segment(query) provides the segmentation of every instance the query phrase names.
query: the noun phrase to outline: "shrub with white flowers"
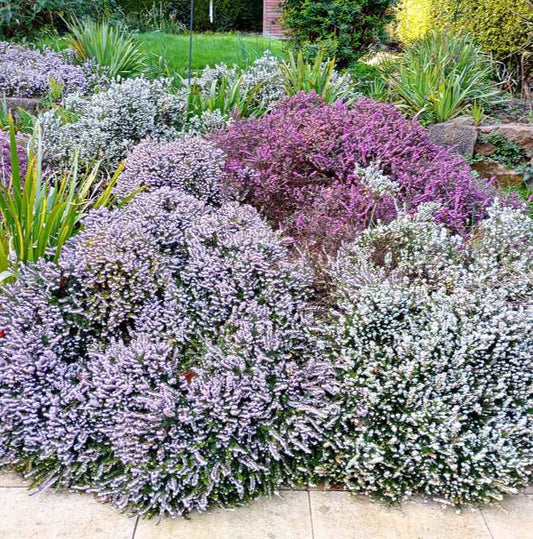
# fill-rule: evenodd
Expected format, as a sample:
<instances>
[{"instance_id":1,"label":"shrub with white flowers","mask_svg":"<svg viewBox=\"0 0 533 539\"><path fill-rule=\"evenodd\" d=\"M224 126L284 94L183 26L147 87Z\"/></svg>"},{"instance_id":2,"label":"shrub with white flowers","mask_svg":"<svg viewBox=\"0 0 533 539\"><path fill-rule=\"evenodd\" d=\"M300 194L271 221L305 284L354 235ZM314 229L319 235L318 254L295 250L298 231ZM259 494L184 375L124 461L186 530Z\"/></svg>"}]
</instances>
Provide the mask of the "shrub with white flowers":
<instances>
[{"instance_id":1,"label":"shrub with white flowers","mask_svg":"<svg viewBox=\"0 0 533 539\"><path fill-rule=\"evenodd\" d=\"M344 481L351 490L377 496L395 502L416 493L455 504L475 504L494 501L528 483L533 466L533 300L533 221L520 211L495 205L467 240L453 235L432 219L433 207L423 206L415 216L404 215L389 224L367 230L355 242L341 250L331 268L338 306L328 331L331 353L341 373L342 387L337 436L330 441L322 470L331 480Z\"/></svg>"},{"instance_id":2,"label":"shrub with white flowers","mask_svg":"<svg viewBox=\"0 0 533 539\"><path fill-rule=\"evenodd\" d=\"M158 140L167 141L176 138L184 123L187 104L187 98L185 93L170 94L168 83L163 80L149 81L142 78L135 78L120 82L115 82L105 91L86 97L75 95L67 97L60 108L46 112L39 117L43 128L44 142L47 160L53 164L61 164L70 160L75 151L79 151L79 156L81 164L88 164L98 159L103 159L108 167L115 167L137 143L148 137Z\"/></svg>"},{"instance_id":3,"label":"shrub with white flowers","mask_svg":"<svg viewBox=\"0 0 533 539\"><path fill-rule=\"evenodd\" d=\"M279 239L251 207L228 203L216 208L176 190L164 188L137 195L125 209L94 211L87 220L85 231L71 241L58 264L40 263L22 269L19 281L7 286L0 300L0 463L22 469L43 488L52 485L90 491L119 508L135 514L180 515L216 504L230 506L306 478L313 467L316 449L322 444L332 409L328 397L336 385L331 368L317 356L306 329L310 323L307 304L308 274L299 264L292 263Z\"/></svg>"},{"instance_id":4,"label":"shrub with white flowers","mask_svg":"<svg viewBox=\"0 0 533 539\"><path fill-rule=\"evenodd\" d=\"M141 187L152 190L162 187L170 187L174 189L179 189L209 203L219 203L221 199L221 189L226 176L224 153L213 143L199 136L186 136L175 141L163 143L145 141L134 148L127 158L125 168L118 180L114 191L120 199L129 195Z\"/></svg>"}]
</instances>

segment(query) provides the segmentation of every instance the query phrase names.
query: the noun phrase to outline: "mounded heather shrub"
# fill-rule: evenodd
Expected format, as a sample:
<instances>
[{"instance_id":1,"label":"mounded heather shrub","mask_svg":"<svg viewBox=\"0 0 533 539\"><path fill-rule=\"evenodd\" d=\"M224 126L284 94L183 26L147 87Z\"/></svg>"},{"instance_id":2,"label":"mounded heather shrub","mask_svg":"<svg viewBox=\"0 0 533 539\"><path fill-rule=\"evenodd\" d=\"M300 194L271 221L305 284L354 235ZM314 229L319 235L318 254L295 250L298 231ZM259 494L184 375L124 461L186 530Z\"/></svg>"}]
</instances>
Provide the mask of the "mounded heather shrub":
<instances>
[{"instance_id":1,"label":"mounded heather shrub","mask_svg":"<svg viewBox=\"0 0 533 539\"><path fill-rule=\"evenodd\" d=\"M141 77L111 84L108 89L85 98L78 95L69 96L64 101L62 109L46 112L40 116L43 129L45 149L48 161L55 165L67 162L71 159L74 152L78 149L81 163L85 165L97 159L103 159L106 166L113 168L125 157L131 148L147 137L162 141L176 139L178 131L183 127L187 99L185 95L169 93L169 86L164 80L148 81Z\"/></svg>"},{"instance_id":2,"label":"mounded heather shrub","mask_svg":"<svg viewBox=\"0 0 533 539\"><path fill-rule=\"evenodd\" d=\"M97 210L89 216L84 233L70 241L58 265L44 262L22 269L19 281L8 286L0 299L0 463L26 469L43 488L52 484L94 492L102 499L132 513L177 515L207 508L209 504L232 505L304 478L313 466L313 450L323 442L324 423L332 410L326 396L336 385L329 365L317 359L305 329L309 322L307 303L308 277L303 268L290 262L285 247L251 207L231 203L215 208L180 192L165 188L137 195L125 210Z\"/></svg>"},{"instance_id":3,"label":"mounded heather shrub","mask_svg":"<svg viewBox=\"0 0 533 539\"><path fill-rule=\"evenodd\" d=\"M41 97L47 95L50 90L50 79L63 86L66 94L76 92L84 93L88 91L91 83L89 79L87 70L79 66L75 66L68 58L65 53L58 53L48 50L42 51L26 49L20 46L0 41L0 95L23 97Z\"/></svg>"},{"instance_id":4,"label":"mounded heather shrub","mask_svg":"<svg viewBox=\"0 0 533 539\"><path fill-rule=\"evenodd\" d=\"M533 339L531 331L533 320L533 221L519 211L495 205L467 241L435 222L426 206L415 216L401 216L391 223L370 229L340 251L332 269L338 303L329 332L332 357L339 368L342 385L337 436L330 439L324 471L332 481L344 481L351 490L374 495L393 502L417 493L456 504L476 504L501 499L502 495L527 484L533 468Z\"/></svg>"},{"instance_id":5,"label":"mounded heather shrub","mask_svg":"<svg viewBox=\"0 0 533 539\"><path fill-rule=\"evenodd\" d=\"M9 132L0 129L0 184L7 185L11 178L11 160L10 141ZM21 175L25 176L27 168L27 157L22 139L18 139L17 150L19 164L21 171Z\"/></svg>"},{"instance_id":6,"label":"mounded heather shrub","mask_svg":"<svg viewBox=\"0 0 533 539\"><path fill-rule=\"evenodd\" d=\"M398 206L414 210L422 203L435 202L441 205L435 219L462 233L472 223L484 216L493 196L493 190L486 181L473 178L467 162L430 141L425 131L417 122L406 120L394 106L363 99L350 108L341 103L323 104L315 94L300 94L284 101L264 118L235 121L215 138L227 155L230 184L241 192L243 199L257 207L275 227L280 227L304 245L334 247L377 220L389 222L398 214ZM373 184L383 183L383 177L396 186L394 197Z\"/></svg>"},{"instance_id":7,"label":"mounded heather shrub","mask_svg":"<svg viewBox=\"0 0 533 539\"><path fill-rule=\"evenodd\" d=\"M223 152L213 143L199 136L184 136L183 138L167 143L161 143L146 141L135 147L127 158L125 168L118 180L115 190L116 195L120 198L125 197L142 187L151 190L166 187L177 189L209 203L220 203L222 184L225 178L225 164Z\"/></svg>"}]
</instances>

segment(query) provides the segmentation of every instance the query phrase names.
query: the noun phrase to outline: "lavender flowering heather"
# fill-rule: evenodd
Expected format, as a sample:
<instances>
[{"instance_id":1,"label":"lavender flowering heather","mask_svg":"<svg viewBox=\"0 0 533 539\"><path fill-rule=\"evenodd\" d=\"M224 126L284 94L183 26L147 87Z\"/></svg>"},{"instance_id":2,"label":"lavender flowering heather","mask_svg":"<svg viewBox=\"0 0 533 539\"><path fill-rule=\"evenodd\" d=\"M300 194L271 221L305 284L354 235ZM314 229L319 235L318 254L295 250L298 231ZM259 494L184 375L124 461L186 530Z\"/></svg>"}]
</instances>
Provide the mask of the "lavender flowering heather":
<instances>
[{"instance_id":1,"label":"lavender flowering heather","mask_svg":"<svg viewBox=\"0 0 533 539\"><path fill-rule=\"evenodd\" d=\"M280 227L302 244L315 248L336 249L339 244L378 220L390 222L404 206L413 212L421 203L438 202L441 206L435 217L455 231L465 232L470 225L486 215L486 209L494 197L494 191L486 181L475 179L465 161L430 141L425 131L418 123L404 119L394 106L361 99L350 109L344 103L324 104L316 94L299 94L283 101L269 114L261 118L235 121L214 137L227 156L230 185L241 192L244 200L258 208L274 227ZM372 167L396 185L394 196L372 188L368 183L367 167Z\"/></svg>"},{"instance_id":2,"label":"lavender flowering heather","mask_svg":"<svg viewBox=\"0 0 533 539\"><path fill-rule=\"evenodd\" d=\"M533 221L520 211L496 205L488 209L489 217L476 227L469 241L451 234L432 218L438 207L421 206L418 215L402 215L394 222L365 231L357 240L340 251L331 271L336 290L337 307L329 332L331 352L342 378L337 435L330 438L322 471L331 480L344 481L351 490L377 496L393 502L417 494L458 505L489 503L526 485L531 478L533 459L533 336L533 278Z\"/></svg>"},{"instance_id":3,"label":"lavender flowering heather","mask_svg":"<svg viewBox=\"0 0 533 539\"><path fill-rule=\"evenodd\" d=\"M20 280L8 286L0 299L0 463L15 466L27 466L37 483L91 491L123 510L145 515L181 515L213 505L233 505L305 478L310 472L316 448L323 443L325 424L333 411L328 397L337 387L329 364L317 359L306 329L310 322L307 300L309 277L301 266L289 261L286 249L253 208L230 202L216 208L176 190L164 188L138 194L124 210L96 210L88 219L85 231L70 242L58 265L42 263L22 269Z\"/></svg>"},{"instance_id":4,"label":"lavender flowering heather","mask_svg":"<svg viewBox=\"0 0 533 539\"><path fill-rule=\"evenodd\" d=\"M0 41L0 95L23 97L42 97L47 95L51 89L50 84L51 78L56 83L62 85L64 94L77 92L84 93L90 88L87 69L72 64L64 53L58 53L48 50L42 52L24 48L20 46Z\"/></svg>"},{"instance_id":5,"label":"lavender flowering heather","mask_svg":"<svg viewBox=\"0 0 533 539\"><path fill-rule=\"evenodd\" d=\"M120 199L143 187L151 190L166 186L181 190L200 199L210 203L219 203L221 199L221 190L225 177L225 164L223 152L212 143L199 136L186 136L175 141L166 143L146 141L135 147L127 157L125 169L120 176L115 189L116 194Z\"/></svg>"}]
</instances>

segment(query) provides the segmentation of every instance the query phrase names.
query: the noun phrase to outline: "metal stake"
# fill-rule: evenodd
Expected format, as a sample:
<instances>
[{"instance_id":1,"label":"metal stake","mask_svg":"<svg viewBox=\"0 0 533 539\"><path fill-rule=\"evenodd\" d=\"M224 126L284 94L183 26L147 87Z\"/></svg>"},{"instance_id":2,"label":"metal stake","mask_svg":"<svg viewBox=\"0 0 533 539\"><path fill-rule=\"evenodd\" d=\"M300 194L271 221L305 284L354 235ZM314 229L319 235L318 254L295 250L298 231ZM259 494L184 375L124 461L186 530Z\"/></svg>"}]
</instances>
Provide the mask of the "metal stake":
<instances>
[{"instance_id":1,"label":"metal stake","mask_svg":"<svg viewBox=\"0 0 533 539\"><path fill-rule=\"evenodd\" d=\"M188 84L191 85L192 81L192 62L193 40L193 36L194 14L194 0L190 0L190 22L189 29L190 33L189 46L188 69Z\"/></svg>"}]
</instances>

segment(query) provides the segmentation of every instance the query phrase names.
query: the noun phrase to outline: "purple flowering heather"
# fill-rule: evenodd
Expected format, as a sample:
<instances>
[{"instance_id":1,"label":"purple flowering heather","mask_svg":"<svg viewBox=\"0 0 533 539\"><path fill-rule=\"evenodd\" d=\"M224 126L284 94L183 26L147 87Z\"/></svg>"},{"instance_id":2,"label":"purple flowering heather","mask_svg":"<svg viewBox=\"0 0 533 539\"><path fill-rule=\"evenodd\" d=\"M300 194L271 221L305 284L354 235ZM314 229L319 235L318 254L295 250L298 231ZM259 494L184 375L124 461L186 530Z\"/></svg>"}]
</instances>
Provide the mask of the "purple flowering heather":
<instances>
[{"instance_id":1,"label":"purple flowering heather","mask_svg":"<svg viewBox=\"0 0 533 539\"><path fill-rule=\"evenodd\" d=\"M127 158L125 168L118 180L115 190L116 195L123 198L141 187L152 190L162 187L169 187L181 190L202 200L212 203L221 203L221 186L225 178L225 164L223 152L212 143L199 136L185 136L173 142L163 143L148 141L143 142L134 148Z\"/></svg>"},{"instance_id":2,"label":"purple flowering heather","mask_svg":"<svg viewBox=\"0 0 533 539\"><path fill-rule=\"evenodd\" d=\"M20 46L0 41L0 95L23 97L41 97L47 95L50 90L50 79L64 86L64 93L80 92L85 93L89 88L89 84L86 71L82 67L73 65L64 53L58 53L48 50L43 52L27 49Z\"/></svg>"},{"instance_id":3,"label":"purple flowering heather","mask_svg":"<svg viewBox=\"0 0 533 539\"><path fill-rule=\"evenodd\" d=\"M416 122L405 119L394 106L365 99L359 101L350 109L344 103L323 104L317 94L300 94L284 101L263 118L236 121L214 138L227 154L231 186L240 190L246 201L261 210L274 226L282 228L299 242L312 247L336 248L341 241L351 238L377 220L389 222L397 215L398 207L414 211L421 203L434 202L442 205L435 219L462 233L470 224L485 216L487 207L494 197L493 189L486 181L474 179L466 161L431 142L425 130ZM382 189L384 182L375 175L387 178L392 190Z\"/></svg>"},{"instance_id":4,"label":"purple flowering heather","mask_svg":"<svg viewBox=\"0 0 533 539\"><path fill-rule=\"evenodd\" d=\"M336 387L329 364L316 359L315 347L307 332L311 317L308 307L309 276L300 265L289 261L286 249L253 208L231 203L215 208L179 191L164 188L137 195L127 208L115 211L99 210L90 215L84 232L70 242L58 265L40 263L23 269L19 280L0 297L0 463L14 465L30 462L37 483L87 490L132 513L178 515L207 508L210 504L232 505L303 479L311 471L314 452L323 440L326 422L332 411L328 396Z\"/></svg>"}]
</instances>

